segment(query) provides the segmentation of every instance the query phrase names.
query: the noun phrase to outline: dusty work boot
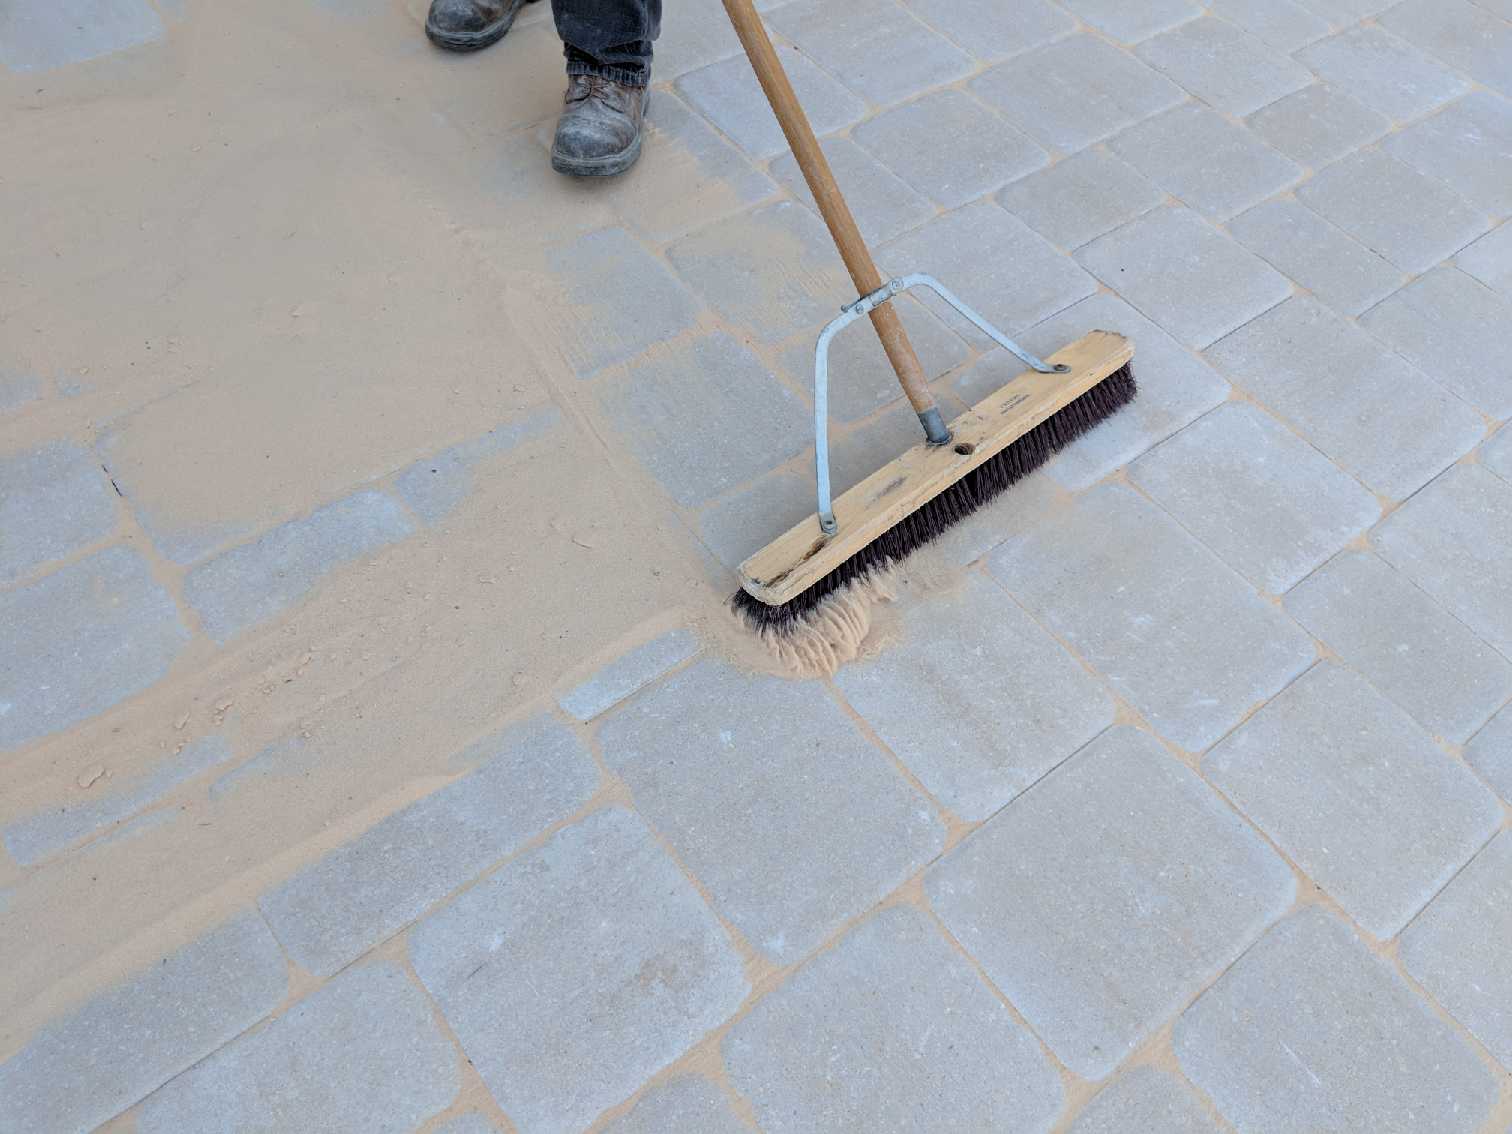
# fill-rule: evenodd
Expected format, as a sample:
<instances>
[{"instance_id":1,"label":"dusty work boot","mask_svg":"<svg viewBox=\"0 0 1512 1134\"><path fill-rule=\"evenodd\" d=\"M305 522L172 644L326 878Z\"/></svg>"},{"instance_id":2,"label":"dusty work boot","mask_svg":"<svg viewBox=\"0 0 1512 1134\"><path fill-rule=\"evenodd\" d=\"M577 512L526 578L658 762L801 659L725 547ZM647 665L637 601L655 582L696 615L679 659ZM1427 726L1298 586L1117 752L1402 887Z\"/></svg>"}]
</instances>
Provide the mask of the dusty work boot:
<instances>
[{"instance_id":1,"label":"dusty work boot","mask_svg":"<svg viewBox=\"0 0 1512 1134\"><path fill-rule=\"evenodd\" d=\"M455 51L474 51L495 43L507 33L526 0L432 0L425 26L426 36L439 47Z\"/></svg>"},{"instance_id":2,"label":"dusty work boot","mask_svg":"<svg viewBox=\"0 0 1512 1134\"><path fill-rule=\"evenodd\" d=\"M552 167L559 172L575 176L596 177L617 175L635 163L641 153L644 115L648 96L648 88L620 83L599 75L570 74L564 110L559 120L552 149Z\"/></svg>"}]
</instances>

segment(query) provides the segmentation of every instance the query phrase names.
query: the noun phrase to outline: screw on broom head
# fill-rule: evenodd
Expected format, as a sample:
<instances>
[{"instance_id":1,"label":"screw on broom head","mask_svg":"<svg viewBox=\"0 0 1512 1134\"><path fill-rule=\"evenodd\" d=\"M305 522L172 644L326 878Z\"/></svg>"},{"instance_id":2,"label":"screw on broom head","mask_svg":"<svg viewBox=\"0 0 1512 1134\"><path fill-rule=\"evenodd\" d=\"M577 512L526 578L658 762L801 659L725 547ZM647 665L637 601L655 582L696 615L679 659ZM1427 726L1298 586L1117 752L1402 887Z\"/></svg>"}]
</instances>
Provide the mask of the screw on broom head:
<instances>
[{"instance_id":1,"label":"screw on broom head","mask_svg":"<svg viewBox=\"0 0 1512 1134\"><path fill-rule=\"evenodd\" d=\"M741 589L732 597L731 606L754 630L778 635L798 629L831 595L893 566L1044 464L1051 456L1129 403L1137 392L1130 364L1125 364L902 519L805 590L786 602L769 606Z\"/></svg>"}]
</instances>

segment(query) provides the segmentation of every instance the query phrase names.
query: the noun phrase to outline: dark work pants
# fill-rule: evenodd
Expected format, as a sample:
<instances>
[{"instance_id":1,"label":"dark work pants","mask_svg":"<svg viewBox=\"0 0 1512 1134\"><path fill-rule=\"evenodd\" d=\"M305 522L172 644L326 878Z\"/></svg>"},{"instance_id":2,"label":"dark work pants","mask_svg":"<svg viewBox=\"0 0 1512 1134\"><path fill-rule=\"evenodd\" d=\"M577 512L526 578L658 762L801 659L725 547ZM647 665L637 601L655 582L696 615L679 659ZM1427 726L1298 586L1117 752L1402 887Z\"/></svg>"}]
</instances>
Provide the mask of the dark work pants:
<instances>
[{"instance_id":1,"label":"dark work pants","mask_svg":"<svg viewBox=\"0 0 1512 1134\"><path fill-rule=\"evenodd\" d=\"M649 83L653 42L660 32L661 0L551 0L557 32L564 43L568 74L592 74L630 85L640 86Z\"/></svg>"}]
</instances>

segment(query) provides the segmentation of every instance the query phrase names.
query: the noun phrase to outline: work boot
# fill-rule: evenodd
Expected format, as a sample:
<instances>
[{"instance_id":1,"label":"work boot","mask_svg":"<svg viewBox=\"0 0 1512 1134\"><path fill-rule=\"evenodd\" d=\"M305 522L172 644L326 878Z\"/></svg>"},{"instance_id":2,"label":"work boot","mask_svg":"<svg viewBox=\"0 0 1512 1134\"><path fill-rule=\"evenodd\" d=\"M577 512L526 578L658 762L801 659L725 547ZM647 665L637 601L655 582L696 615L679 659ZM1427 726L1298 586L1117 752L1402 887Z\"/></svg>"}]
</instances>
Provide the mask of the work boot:
<instances>
[{"instance_id":1,"label":"work boot","mask_svg":"<svg viewBox=\"0 0 1512 1134\"><path fill-rule=\"evenodd\" d=\"M439 47L455 51L474 51L493 44L506 34L526 0L432 0L425 26L427 37Z\"/></svg>"},{"instance_id":2,"label":"work boot","mask_svg":"<svg viewBox=\"0 0 1512 1134\"><path fill-rule=\"evenodd\" d=\"M635 163L641 153L643 120L648 96L647 88L620 83L598 75L575 74L568 77L569 83L564 99L566 107L559 120L552 149L552 167L559 172L576 176L599 177L619 174Z\"/></svg>"}]
</instances>

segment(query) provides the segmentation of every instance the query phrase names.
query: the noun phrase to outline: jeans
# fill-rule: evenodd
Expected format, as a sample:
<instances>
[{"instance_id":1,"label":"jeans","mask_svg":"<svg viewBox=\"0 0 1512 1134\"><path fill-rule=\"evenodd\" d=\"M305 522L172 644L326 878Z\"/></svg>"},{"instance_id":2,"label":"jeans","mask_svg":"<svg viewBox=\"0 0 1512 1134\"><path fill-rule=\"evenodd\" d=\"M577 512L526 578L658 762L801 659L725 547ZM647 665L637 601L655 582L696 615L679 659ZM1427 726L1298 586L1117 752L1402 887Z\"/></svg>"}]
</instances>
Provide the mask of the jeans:
<instances>
[{"instance_id":1,"label":"jeans","mask_svg":"<svg viewBox=\"0 0 1512 1134\"><path fill-rule=\"evenodd\" d=\"M650 80L652 44L660 32L661 0L552 0L552 9L557 31L563 42L568 75L598 75L630 86L645 86Z\"/></svg>"}]
</instances>

